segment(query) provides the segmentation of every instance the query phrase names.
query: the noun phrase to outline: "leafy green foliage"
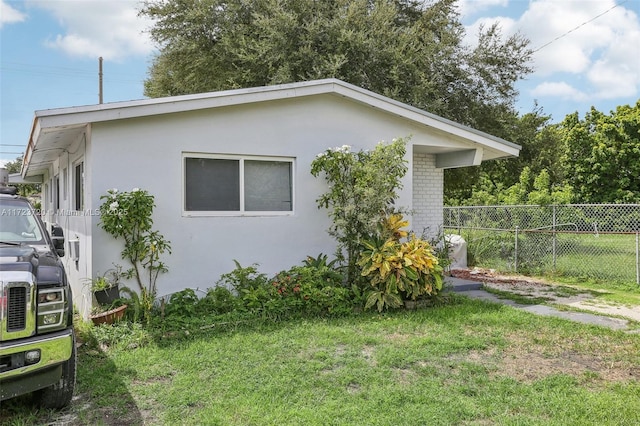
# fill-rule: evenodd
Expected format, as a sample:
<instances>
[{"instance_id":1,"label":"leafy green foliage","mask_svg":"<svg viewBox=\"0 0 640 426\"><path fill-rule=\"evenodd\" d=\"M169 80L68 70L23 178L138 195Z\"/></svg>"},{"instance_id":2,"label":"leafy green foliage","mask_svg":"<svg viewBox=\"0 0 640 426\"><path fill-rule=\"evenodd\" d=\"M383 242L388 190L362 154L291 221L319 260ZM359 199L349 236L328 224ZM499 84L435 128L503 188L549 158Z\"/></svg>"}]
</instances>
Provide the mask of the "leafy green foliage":
<instances>
[{"instance_id":1,"label":"leafy green foliage","mask_svg":"<svg viewBox=\"0 0 640 426\"><path fill-rule=\"evenodd\" d=\"M223 286L234 290L236 294L240 294L247 290L262 287L266 287L268 280L267 275L259 272L257 263L247 267L242 267L240 263L236 260L234 260L236 267L231 272L223 274L217 282L217 286Z\"/></svg>"},{"instance_id":2,"label":"leafy green foliage","mask_svg":"<svg viewBox=\"0 0 640 426\"><path fill-rule=\"evenodd\" d=\"M199 313L211 313L219 315L242 310L242 304L228 288L218 286L208 290L205 296L198 301L197 309Z\"/></svg>"},{"instance_id":3,"label":"leafy green foliage","mask_svg":"<svg viewBox=\"0 0 640 426\"><path fill-rule=\"evenodd\" d=\"M350 290L342 286L343 277L339 274L326 268L304 267L295 267L277 274L271 281L272 288L282 299L283 305L290 309L301 311L308 315L319 316L326 316L343 315L352 312L353 306Z\"/></svg>"},{"instance_id":4,"label":"leafy green foliage","mask_svg":"<svg viewBox=\"0 0 640 426\"><path fill-rule=\"evenodd\" d=\"M534 176L532 170L528 167L524 167L520 175L518 182L507 188L484 185L476 186L470 198L464 201L463 204L480 206L481 205L540 205L545 206L553 204L568 204L572 202L574 196L572 188L568 185L552 184L549 173L546 169L542 169L538 175Z\"/></svg>"},{"instance_id":5,"label":"leafy green foliage","mask_svg":"<svg viewBox=\"0 0 640 426\"><path fill-rule=\"evenodd\" d=\"M449 205L486 205L509 204L527 204L532 202L527 199L527 194L534 190L533 185L535 179L546 175L540 185L544 187L543 192L547 193L544 198L551 198L553 203L564 203L571 199L572 189L565 183L562 156L563 151L561 132L557 125L550 124L551 117L543 114L541 109L537 109L520 117L513 113L505 112L501 119L503 126L484 130L499 137L518 144L522 147L519 157L489 161L479 166L445 170L445 202Z\"/></svg>"},{"instance_id":6,"label":"leafy green foliage","mask_svg":"<svg viewBox=\"0 0 640 426\"><path fill-rule=\"evenodd\" d=\"M358 264L362 269L362 276L367 277L371 288L368 292L365 310L376 305L379 312L387 308L399 307L403 300L414 300L428 296L435 296L443 287L443 270L429 243L412 235L404 243L399 240L408 234L400 229L408 224L399 214L395 214L380 222L378 233L368 240L362 241L363 249Z\"/></svg>"},{"instance_id":7,"label":"leafy green foliage","mask_svg":"<svg viewBox=\"0 0 640 426\"><path fill-rule=\"evenodd\" d=\"M135 188L129 192L120 192L116 189L109 190L106 195L100 197L103 202L100 207L100 226L114 238L123 240L124 247L121 253L122 258L130 262L131 268L126 273L129 278L134 278L139 287L143 312L148 321L156 298L156 282L159 274L167 272L167 267L161 260L161 256L166 253L171 253L170 243L157 231L152 230L153 221L152 216L155 205L153 196L146 191ZM143 275L146 269L146 277Z\"/></svg>"},{"instance_id":8,"label":"leafy green foliage","mask_svg":"<svg viewBox=\"0 0 640 426\"><path fill-rule=\"evenodd\" d=\"M330 269L334 268L335 264L337 263L337 259L333 259L332 261L328 261L328 256L322 253L321 253L316 257L309 256L302 262L306 266L316 268L325 268Z\"/></svg>"},{"instance_id":9,"label":"leafy green foliage","mask_svg":"<svg viewBox=\"0 0 640 426\"><path fill-rule=\"evenodd\" d=\"M18 190L18 194L26 197L30 195L39 193L41 190L41 184L11 184L11 186L16 186ZM22 158L21 156L12 161L5 163L4 167L10 175L11 174L20 173L22 168ZM37 210L41 207L36 206Z\"/></svg>"},{"instance_id":10,"label":"leafy green foliage","mask_svg":"<svg viewBox=\"0 0 640 426\"><path fill-rule=\"evenodd\" d=\"M258 314L281 318L299 314L316 316L321 315L342 315L352 311L353 305L350 290L342 286L343 279L342 275L327 267L296 266L286 271L281 271L268 281L260 280L254 281L249 285L243 286L238 294L245 310ZM232 274L245 276L245 272L236 270Z\"/></svg>"},{"instance_id":11,"label":"leafy green foliage","mask_svg":"<svg viewBox=\"0 0 640 426\"><path fill-rule=\"evenodd\" d=\"M336 78L474 127L500 124L498 109L510 109L517 94L513 84L532 70L528 64L531 57L528 41L518 34L504 39L497 24L480 29L477 47L471 48L464 42L465 30L459 19L455 0L443 0L426 3L408 0L327 0L259 0L250 2L239 0L147 0L140 13L155 22L150 32L159 49L145 82L145 95L155 97L270 85L326 78Z\"/></svg>"},{"instance_id":12,"label":"leafy green foliage","mask_svg":"<svg viewBox=\"0 0 640 426\"><path fill-rule=\"evenodd\" d=\"M216 324L237 321L249 321L257 319L277 320L295 317L340 316L352 313L358 300L350 289L343 286L344 276L331 266L332 262L327 262L326 256L320 255L317 260L309 256L304 263L315 265L295 266L270 278L258 271L256 264L244 268L235 260L236 268L230 272L222 275L215 287L208 289L203 297L199 297L194 290L188 288L173 294L161 307L162 315L156 319L155 325L163 330L185 330L211 327Z\"/></svg>"},{"instance_id":13,"label":"leafy green foliage","mask_svg":"<svg viewBox=\"0 0 640 426\"><path fill-rule=\"evenodd\" d=\"M620 106L609 115L600 112L593 108L586 115L584 120L580 120L577 113L567 116L562 124L564 146L566 151L563 161L568 182L575 188L577 200L587 203L635 203L640 201L640 132L640 100L634 106Z\"/></svg>"},{"instance_id":14,"label":"leafy green foliage","mask_svg":"<svg viewBox=\"0 0 640 426\"><path fill-rule=\"evenodd\" d=\"M356 264L361 247L359 242L375 232L377 224L392 207L394 201L398 196L396 191L402 187L401 181L407 170L405 155L406 151L406 139L395 139L389 144L379 143L373 150L353 152L348 145L337 148L329 149L317 156L312 163L311 174L316 177L323 175L329 187L328 191L317 199L318 207L328 209L332 224L328 233L336 239L338 244L336 256L339 261L345 261L347 266L347 282L352 282L356 275Z\"/></svg>"}]
</instances>

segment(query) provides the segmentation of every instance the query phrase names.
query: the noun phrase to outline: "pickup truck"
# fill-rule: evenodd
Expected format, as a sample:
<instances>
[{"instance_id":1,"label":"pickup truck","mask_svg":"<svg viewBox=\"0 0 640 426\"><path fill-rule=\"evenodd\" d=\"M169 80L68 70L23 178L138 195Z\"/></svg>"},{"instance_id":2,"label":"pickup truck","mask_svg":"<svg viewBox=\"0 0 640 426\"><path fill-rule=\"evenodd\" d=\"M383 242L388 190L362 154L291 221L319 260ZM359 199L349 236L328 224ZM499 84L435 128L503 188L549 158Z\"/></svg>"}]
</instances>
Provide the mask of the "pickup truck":
<instances>
[{"instance_id":1,"label":"pickup truck","mask_svg":"<svg viewBox=\"0 0 640 426\"><path fill-rule=\"evenodd\" d=\"M76 348L74 331L72 294L61 258L64 254L64 238L60 226L52 225L50 233L27 199L16 195L15 188L0 185L0 401L31 393L40 405L47 408L62 408L69 404L73 395L76 376Z\"/></svg>"}]
</instances>

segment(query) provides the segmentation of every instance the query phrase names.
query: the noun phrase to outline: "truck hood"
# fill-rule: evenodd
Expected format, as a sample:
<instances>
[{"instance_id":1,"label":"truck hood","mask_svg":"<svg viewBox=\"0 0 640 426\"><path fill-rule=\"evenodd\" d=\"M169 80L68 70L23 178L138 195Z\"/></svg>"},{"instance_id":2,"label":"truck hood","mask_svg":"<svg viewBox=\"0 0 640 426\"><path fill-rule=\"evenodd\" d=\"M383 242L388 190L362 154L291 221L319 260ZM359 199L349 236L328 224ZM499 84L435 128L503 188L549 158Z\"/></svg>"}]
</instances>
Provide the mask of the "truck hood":
<instances>
[{"instance_id":1,"label":"truck hood","mask_svg":"<svg viewBox=\"0 0 640 426\"><path fill-rule=\"evenodd\" d=\"M63 270L58 258L53 255L49 252L38 252L35 247L24 245L17 246L0 244L0 275L4 271L22 271L29 272L35 276L38 284L60 284L63 280Z\"/></svg>"}]
</instances>

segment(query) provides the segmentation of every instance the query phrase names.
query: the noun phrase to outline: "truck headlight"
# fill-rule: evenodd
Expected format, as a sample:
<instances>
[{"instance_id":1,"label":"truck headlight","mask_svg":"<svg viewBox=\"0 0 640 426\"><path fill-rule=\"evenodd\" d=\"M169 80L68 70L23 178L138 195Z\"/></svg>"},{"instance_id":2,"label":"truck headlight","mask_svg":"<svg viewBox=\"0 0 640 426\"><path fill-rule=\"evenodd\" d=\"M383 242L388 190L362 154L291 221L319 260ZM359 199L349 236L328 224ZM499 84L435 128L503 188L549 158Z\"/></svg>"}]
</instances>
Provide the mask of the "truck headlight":
<instances>
[{"instance_id":1,"label":"truck headlight","mask_svg":"<svg viewBox=\"0 0 640 426\"><path fill-rule=\"evenodd\" d=\"M67 309L65 297L65 293L63 288L55 287L57 288L47 288L39 289L38 296L37 323L39 331L52 331L66 327L65 317Z\"/></svg>"},{"instance_id":2,"label":"truck headlight","mask_svg":"<svg viewBox=\"0 0 640 426\"><path fill-rule=\"evenodd\" d=\"M39 293L39 298L38 303L41 304L59 301L62 301L62 291L47 291L49 292L45 292Z\"/></svg>"}]
</instances>

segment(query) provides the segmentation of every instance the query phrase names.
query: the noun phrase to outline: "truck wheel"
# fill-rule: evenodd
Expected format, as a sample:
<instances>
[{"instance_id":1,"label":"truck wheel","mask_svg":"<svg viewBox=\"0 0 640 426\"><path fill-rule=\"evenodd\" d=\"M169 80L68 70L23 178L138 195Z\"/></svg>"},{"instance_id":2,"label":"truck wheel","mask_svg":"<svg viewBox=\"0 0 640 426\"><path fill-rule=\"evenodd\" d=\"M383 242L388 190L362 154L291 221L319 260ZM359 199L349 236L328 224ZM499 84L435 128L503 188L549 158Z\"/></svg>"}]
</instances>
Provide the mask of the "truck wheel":
<instances>
[{"instance_id":1,"label":"truck wheel","mask_svg":"<svg viewBox=\"0 0 640 426\"><path fill-rule=\"evenodd\" d=\"M73 395L76 379L76 367L77 359L75 335L72 340L72 351L70 359L65 362L62 366L62 377L57 383L47 388L37 391L36 395L36 399L42 407L47 408L58 409L66 407L71 401Z\"/></svg>"}]
</instances>

